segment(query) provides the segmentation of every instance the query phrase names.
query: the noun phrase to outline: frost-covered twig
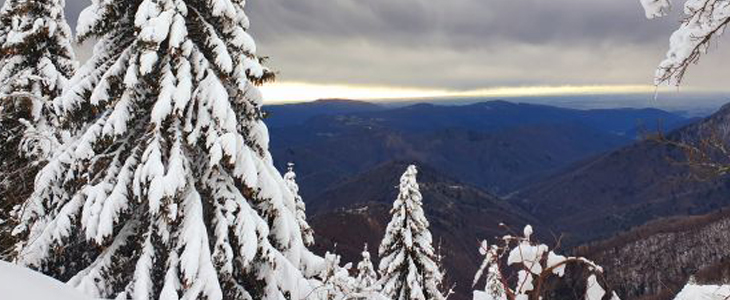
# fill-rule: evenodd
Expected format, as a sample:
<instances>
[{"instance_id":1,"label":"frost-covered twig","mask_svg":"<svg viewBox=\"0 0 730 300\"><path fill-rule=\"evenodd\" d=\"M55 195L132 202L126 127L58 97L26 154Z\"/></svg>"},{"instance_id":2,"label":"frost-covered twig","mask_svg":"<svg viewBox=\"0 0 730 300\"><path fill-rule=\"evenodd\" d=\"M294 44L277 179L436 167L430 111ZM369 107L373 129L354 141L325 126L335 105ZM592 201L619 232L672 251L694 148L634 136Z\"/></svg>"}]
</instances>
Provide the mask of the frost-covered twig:
<instances>
[{"instance_id":1,"label":"frost-covered twig","mask_svg":"<svg viewBox=\"0 0 730 300\"><path fill-rule=\"evenodd\" d=\"M606 295L606 291L598 282L602 277L603 269L592 261L582 257L567 257L557 254L546 245L535 242L531 238L533 231L531 225L526 225L522 236L507 235L500 239L498 244L490 245L487 241L483 241L480 247L480 252L484 257L484 261L477 272L473 284L476 285L480 279L485 278L486 284L483 290L474 291L474 300L532 300L543 299L546 293L545 283L551 278L564 278L567 265L579 265L588 270L590 275L586 280L586 293L582 296L588 300L600 300ZM506 274L508 267L517 267L517 281L509 280ZM612 292L610 300L619 300L618 296Z\"/></svg>"}]
</instances>

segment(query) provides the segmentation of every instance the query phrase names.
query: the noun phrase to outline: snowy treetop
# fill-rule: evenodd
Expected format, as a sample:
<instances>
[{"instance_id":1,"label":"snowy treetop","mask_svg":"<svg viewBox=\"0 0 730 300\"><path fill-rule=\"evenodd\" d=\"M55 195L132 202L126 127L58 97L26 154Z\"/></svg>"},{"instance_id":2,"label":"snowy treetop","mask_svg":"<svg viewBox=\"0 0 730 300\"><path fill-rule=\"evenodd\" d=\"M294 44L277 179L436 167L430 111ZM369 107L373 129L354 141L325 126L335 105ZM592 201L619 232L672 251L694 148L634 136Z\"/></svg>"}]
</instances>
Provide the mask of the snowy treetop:
<instances>
[{"instance_id":1,"label":"snowy treetop","mask_svg":"<svg viewBox=\"0 0 730 300\"><path fill-rule=\"evenodd\" d=\"M6 0L0 12L0 63L0 92L5 95L20 91L32 93L45 101L49 101L58 96L75 69L76 64L71 43L71 32L64 15L64 0L36 1Z\"/></svg>"},{"instance_id":2,"label":"snowy treetop","mask_svg":"<svg viewBox=\"0 0 730 300\"><path fill-rule=\"evenodd\" d=\"M0 123L2 127L0 137L4 141L0 150L5 158L1 165L11 173L15 167L7 165L12 161L17 161L16 156L22 156L37 161L46 159L57 143L55 126L56 118L50 101L60 96L70 77L77 67L71 43L71 32L64 16L64 0L36 1L6 0L0 11Z\"/></svg>"},{"instance_id":3,"label":"snowy treetop","mask_svg":"<svg viewBox=\"0 0 730 300\"><path fill-rule=\"evenodd\" d=\"M445 299L446 295L439 290L443 279L432 244L432 237L428 228L429 224L424 214L422 198L416 178L418 173L416 167L411 164L400 178L399 193L391 211L392 219L388 225L379 250L381 260L379 267L384 294L394 299L430 300L434 299L439 300Z\"/></svg>"}]
</instances>

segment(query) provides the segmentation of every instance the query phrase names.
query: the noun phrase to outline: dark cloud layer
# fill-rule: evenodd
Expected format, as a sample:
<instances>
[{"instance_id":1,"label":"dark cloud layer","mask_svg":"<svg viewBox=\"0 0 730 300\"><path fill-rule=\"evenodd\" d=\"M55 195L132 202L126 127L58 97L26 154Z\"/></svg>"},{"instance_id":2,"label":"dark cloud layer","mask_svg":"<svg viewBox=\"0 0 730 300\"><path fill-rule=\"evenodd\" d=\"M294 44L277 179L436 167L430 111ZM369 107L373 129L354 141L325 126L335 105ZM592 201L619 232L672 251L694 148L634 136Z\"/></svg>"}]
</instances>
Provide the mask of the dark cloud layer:
<instances>
[{"instance_id":1,"label":"dark cloud layer","mask_svg":"<svg viewBox=\"0 0 730 300\"><path fill-rule=\"evenodd\" d=\"M677 24L678 17L655 21L647 21L637 0L443 0L248 0L248 13L252 21L252 32L259 45L259 54L272 57L271 65L280 72L283 80L319 83L364 84L460 89L524 85L649 84L654 68L666 50L670 33ZM723 88L724 71L730 67L730 63L723 59L730 51L727 47L720 47L689 74L688 84ZM88 4L89 0L66 0L69 19L74 24L79 11Z\"/></svg>"},{"instance_id":2,"label":"dark cloud layer","mask_svg":"<svg viewBox=\"0 0 730 300\"><path fill-rule=\"evenodd\" d=\"M450 0L446 1L416 0L264 0L248 2L253 31L260 45L260 52L273 57L273 66L282 71L282 77L290 80L467 89L508 85L650 84L655 65L664 55L671 32L676 25L678 18L650 21L646 20L638 0ZM730 52L722 48L689 75L688 83L717 87L725 83L716 79L729 64L717 58Z\"/></svg>"},{"instance_id":3,"label":"dark cloud layer","mask_svg":"<svg viewBox=\"0 0 730 300\"><path fill-rule=\"evenodd\" d=\"M457 47L482 47L489 43L513 40L537 44L548 43L571 43L587 41L603 41L607 39L629 42L642 42L668 32L666 21L651 23L646 21L637 1L593 0L453 0L445 1L401 0L397 1L387 0L268 0L248 2L256 33L260 33L263 41L276 40L291 34L310 36L336 38L364 38L369 40L393 42L412 46L441 44L445 43Z\"/></svg>"}]
</instances>

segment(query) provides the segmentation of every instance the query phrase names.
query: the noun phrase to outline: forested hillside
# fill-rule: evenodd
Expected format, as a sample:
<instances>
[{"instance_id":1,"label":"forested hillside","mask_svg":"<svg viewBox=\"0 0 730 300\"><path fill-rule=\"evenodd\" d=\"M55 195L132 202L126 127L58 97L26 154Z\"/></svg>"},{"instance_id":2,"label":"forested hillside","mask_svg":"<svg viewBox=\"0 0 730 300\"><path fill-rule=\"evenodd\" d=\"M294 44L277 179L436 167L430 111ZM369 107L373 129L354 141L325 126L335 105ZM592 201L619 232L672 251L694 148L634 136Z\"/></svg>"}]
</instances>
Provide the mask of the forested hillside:
<instances>
[{"instance_id":1,"label":"forested hillside","mask_svg":"<svg viewBox=\"0 0 730 300\"><path fill-rule=\"evenodd\" d=\"M305 200L316 196L321 192L379 164L395 160L416 160L428 164L449 176L500 195L504 195L541 180L575 162L635 142L642 128L651 131L661 124L662 128L671 129L686 123L686 119L674 114L654 109L577 110L538 105L493 101L461 106L421 104L392 108L368 105L361 102L324 101L319 103L275 106L270 107L272 124L272 152L280 169L284 170L287 161L297 162ZM330 113L318 113L324 106L333 106ZM289 120L283 117L291 115L295 111L300 115ZM312 116L305 120L302 116Z\"/></svg>"},{"instance_id":2,"label":"forested hillside","mask_svg":"<svg viewBox=\"0 0 730 300\"><path fill-rule=\"evenodd\" d=\"M614 234L645 223L657 218L679 215L706 214L729 205L730 182L726 176L712 177L697 176L688 166L683 152L675 146L653 140L645 140L576 164L568 170L520 191L511 198L540 219L550 220L553 230L567 233L566 243L573 244L609 237ZM725 106L710 117L667 134L669 140L693 140L707 134L728 120L730 116L730 106Z\"/></svg>"}]
</instances>

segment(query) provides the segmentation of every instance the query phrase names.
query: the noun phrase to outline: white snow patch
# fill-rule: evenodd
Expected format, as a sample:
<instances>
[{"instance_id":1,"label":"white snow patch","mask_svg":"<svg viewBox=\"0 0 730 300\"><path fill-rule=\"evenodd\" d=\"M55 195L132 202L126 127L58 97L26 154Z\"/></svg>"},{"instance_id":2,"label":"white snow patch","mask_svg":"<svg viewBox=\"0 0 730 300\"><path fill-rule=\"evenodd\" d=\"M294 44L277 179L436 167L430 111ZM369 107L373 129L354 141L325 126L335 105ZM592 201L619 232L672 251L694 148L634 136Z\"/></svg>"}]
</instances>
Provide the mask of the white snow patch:
<instances>
[{"instance_id":1,"label":"white snow patch","mask_svg":"<svg viewBox=\"0 0 730 300\"><path fill-rule=\"evenodd\" d=\"M689 283L685 286L676 297L675 300L722 300L730 298L730 285L724 285L720 286L716 285L698 285Z\"/></svg>"},{"instance_id":2,"label":"white snow patch","mask_svg":"<svg viewBox=\"0 0 730 300\"><path fill-rule=\"evenodd\" d=\"M91 298L86 296L67 285L61 282L29 269L2 261L0 261L0 291L2 291L2 298L6 300L46 300L50 299L61 300L90 300Z\"/></svg>"},{"instance_id":3,"label":"white snow patch","mask_svg":"<svg viewBox=\"0 0 730 300\"><path fill-rule=\"evenodd\" d=\"M587 289L585 297L585 300L600 300L604 297L605 293L605 291L599 284L595 275L591 275L588 279L587 284Z\"/></svg>"}]
</instances>

